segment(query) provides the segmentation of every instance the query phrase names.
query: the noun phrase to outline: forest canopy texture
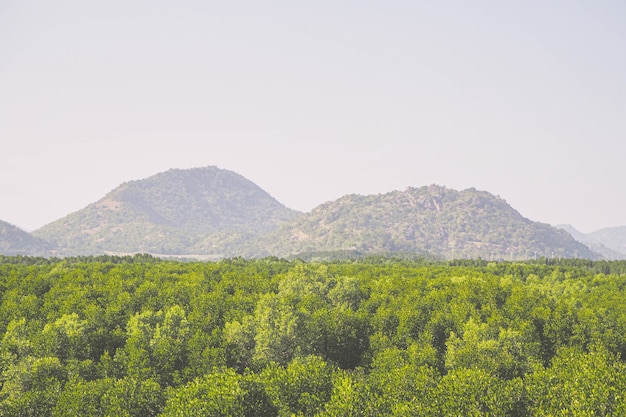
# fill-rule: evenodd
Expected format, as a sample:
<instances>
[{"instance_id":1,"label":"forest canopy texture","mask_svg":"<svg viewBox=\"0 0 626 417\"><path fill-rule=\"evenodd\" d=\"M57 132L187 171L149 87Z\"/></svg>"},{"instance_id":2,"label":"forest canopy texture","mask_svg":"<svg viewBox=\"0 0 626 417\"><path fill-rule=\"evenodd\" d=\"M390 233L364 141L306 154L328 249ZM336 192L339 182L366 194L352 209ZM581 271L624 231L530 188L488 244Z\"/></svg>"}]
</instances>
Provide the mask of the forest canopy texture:
<instances>
[{"instance_id":1,"label":"forest canopy texture","mask_svg":"<svg viewBox=\"0 0 626 417\"><path fill-rule=\"evenodd\" d=\"M501 416L556 415L585 416L626 416L626 263L551 259L523 262L448 261L444 262L374 258L357 261L315 262L289 261L273 258L256 260L232 259L208 263L181 263L139 255L131 257L96 257L56 259L0 256L0 416Z\"/></svg>"}]
</instances>

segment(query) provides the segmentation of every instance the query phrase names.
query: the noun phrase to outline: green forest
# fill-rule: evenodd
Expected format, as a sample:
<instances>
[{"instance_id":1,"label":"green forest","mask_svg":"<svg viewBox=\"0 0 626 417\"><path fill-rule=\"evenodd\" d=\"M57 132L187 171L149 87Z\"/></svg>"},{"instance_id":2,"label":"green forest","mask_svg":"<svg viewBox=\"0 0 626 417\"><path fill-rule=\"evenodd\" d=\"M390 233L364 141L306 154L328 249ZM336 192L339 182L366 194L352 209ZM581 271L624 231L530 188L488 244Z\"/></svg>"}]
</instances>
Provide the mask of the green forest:
<instances>
[{"instance_id":1,"label":"green forest","mask_svg":"<svg viewBox=\"0 0 626 417\"><path fill-rule=\"evenodd\" d=\"M106 256L57 259L0 256L0 416L563 416L626 416L626 262L548 259L518 262L404 260L385 257L320 262L271 258L252 260L236 258L213 262L183 262L162 260L146 255L120 257Z\"/></svg>"}]
</instances>

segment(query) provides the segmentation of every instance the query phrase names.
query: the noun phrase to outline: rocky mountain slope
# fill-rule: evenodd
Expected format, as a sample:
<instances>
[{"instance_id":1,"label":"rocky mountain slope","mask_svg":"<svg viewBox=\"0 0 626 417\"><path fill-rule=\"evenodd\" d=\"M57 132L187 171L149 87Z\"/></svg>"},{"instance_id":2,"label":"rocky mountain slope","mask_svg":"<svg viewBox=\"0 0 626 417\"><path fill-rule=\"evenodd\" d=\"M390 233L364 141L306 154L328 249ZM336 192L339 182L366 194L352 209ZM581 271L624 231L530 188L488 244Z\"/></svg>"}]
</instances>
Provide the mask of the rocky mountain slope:
<instances>
[{"instance_id":1,"label":"rocky mountain slope","mask_svg":"<svg viewBox=\"0 0 626 417\"><path fill-rule=\"evenodd\" d=\"M62 247L65 254L85 254L146 252L158 254L201 254L215 257L245 255L247 245L258 236L269 232L298 213L284 206L252 182L233 172L213 167L182 170L169 170L146 179L124 183L93 204L39 229L33 234Z\"/></svg>"},{"instance_id":2,"label":"rocky mountain slope","mask_svg":"<svg viewBox=\"0 0 626 417\"><path fill-rule=\"evenodd\" d=\"M49 243L35 237L19 228L4 221L0 220L0 254L5 255L29 255L48 256L54 253L53 251L54 247Z\"/></svg>"},{"instance_id":3,"label":"rocky mountain slope","mask_svg":"<svg viewBox=\"0 0 626 417\"><path fill-rule=\"evenodd\" d=\"M501 199L486 192L473 189L458 191L434 185L428 187L414 188L377 195L350 195L319 206L310 212L293 219L265 238L261 244L267 254L286 256L298 253L329 251L356 251L360 253L416 253L445 258L526 259L536 257L577 257L595 259L598 255L563 231L546 224L538 223L525 218Z\"/></svg>"}]
</instances>

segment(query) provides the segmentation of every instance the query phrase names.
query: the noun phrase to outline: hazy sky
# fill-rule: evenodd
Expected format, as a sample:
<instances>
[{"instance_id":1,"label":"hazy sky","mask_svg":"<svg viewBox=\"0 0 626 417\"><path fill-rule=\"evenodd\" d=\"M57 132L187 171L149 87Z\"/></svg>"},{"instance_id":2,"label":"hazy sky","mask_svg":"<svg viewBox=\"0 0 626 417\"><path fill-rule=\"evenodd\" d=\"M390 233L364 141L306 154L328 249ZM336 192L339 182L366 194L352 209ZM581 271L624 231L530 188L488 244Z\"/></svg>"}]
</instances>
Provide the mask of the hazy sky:
<instances>
[{"instance_id":1,"label":"hazy sky","mask_svg":"<svg viewBox=\"0 0 626 417\"><path fill-rule=\"evenodd\" d=\"M626 2L620 0L434 1L404 0L314 1L0 0L0 218L30 231L95 201L124 181L144 178L168 169L214 165L241 173L289 207L304 211L348 193L368 194L433 184L459 189L474 187L500 195L527 218L552 224L569 223L585 232L626 223Z\"/></svg>"}]
</instances>

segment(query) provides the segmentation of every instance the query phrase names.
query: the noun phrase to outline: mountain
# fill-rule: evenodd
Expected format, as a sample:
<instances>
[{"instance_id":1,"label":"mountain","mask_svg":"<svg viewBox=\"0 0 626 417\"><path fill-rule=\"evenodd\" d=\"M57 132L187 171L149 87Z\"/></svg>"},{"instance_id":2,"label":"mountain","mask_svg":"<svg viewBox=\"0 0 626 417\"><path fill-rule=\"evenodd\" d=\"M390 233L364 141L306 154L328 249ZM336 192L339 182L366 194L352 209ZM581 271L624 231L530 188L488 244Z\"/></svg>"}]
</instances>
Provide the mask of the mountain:
<instances>
[{"instance_id":1,"label":"mountain","mask_svg":"<svg viewBox=\"0 0 626 417\"><path fill-rule=\"evenodd\" d=\"M271 231L287 220L297 215L296 211L287 208L249 180L234 172L213 167L183 170L173 169L142 180L132 181L122 184L95 203L35 231L34 235L59 245L68 254L88 254L146 252L171 255L202 254L216 257L246 255L246 246L258 236Z\"/></svg>"},{"instance_id":2,"label":"mountain","mask_svg":"<svg viewBox=\"0 0 626 417\"><path fill-rule=\"evenodd\" d=\"M33 236L19 228L4 221L0 220L0 255L39 255L41 256L50 255L53 248L53 246L46 242Z\"/></svg>"},{"instance_id":3,"label":"mountain","mask_svg":"<svg viewBox=\"0 0 626 417\"><path fill-rule=\"evenodd\" d=\"M32 234L58 247L63 255L146 252L158 255L200 257L207 259L238 256L286 256L309 253L325 253L329 256L357 254L415 254L443 258L524 259L536 257L575 257L595 259L600 257L565 231L525 218L500 198L474 188L458 191L435 185L367 196L351 195L320 205L309 213L299 213L284 206L252 182L233 172L213 167L182 170L170 170L145 179L124 183L93 204L39 229Z\"/></svg>"},{"instance_id":4,"label":"mountain","mask_svg":"<svg viewBox=\"0 0 626 417\"><path fill-rule=\"evenodd\" d=\"M591 233L587 235L611 249L618 252L622 255L622 259L626 259L626 226L604 228Z\"/></svg>"},{"instance_id":5,"label":"mountain","mask_svg":"<svg viewBox=\"0 0 626 417\"><path fill-rule=\"evenodd\" d=\"M349 195L317 207L309 213L296 217L265 237L262 242L266 254L282 256L312 252L353 251L361 253L415 253L446 258L525 259L536 257L575 257L597 259L598 255L563 231L546 224L538 223L525 218L503 200L488 193L471 188L463 191L458 191L435 185L417 188L370 196Z\"/></svg>"},{"instance_id":6,"label":"mountain","mask_svg":"<svg viewBox=\"0 0 626 417\"><path fill-rule=\"evenodd\" d=\"M579 231L570 225L558 225L556 227L564 230L571 234L573 238L589 247L590 249L599 254L605 259L610 260L617 260L626 259L626 227L619 228L610 228L604 229L591 233L587 234ZM619 251L620 247L623 250Z\"/></svg>"}]
</instances>

